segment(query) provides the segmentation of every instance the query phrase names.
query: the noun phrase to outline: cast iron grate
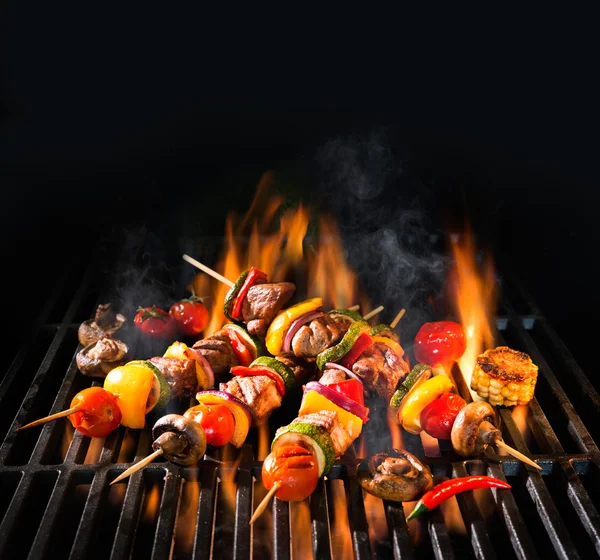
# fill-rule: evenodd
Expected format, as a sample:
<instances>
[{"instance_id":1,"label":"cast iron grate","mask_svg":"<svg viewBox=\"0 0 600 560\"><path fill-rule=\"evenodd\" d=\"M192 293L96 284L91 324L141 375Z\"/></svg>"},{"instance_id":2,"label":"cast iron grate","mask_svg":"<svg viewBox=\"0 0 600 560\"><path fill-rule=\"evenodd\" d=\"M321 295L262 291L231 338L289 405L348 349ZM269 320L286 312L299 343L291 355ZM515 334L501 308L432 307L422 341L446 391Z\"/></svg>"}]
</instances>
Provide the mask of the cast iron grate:
<instances>
[{"instance_id":1,"label":"cast iron grate","mask_svg":"<svg viewBox=\"0 0 600 560\"><path fill-rule=\"evenodd\" d=\"M73 395L93 382L79 373L75 363L78 327L103 300L114 265L110 250L104 245L92 260L71 261L40 314L31 342L18 350L0 385L0 442L0 558L281 558L299 557L412 558L496 557L539 558L587 558L600 555L600 455L597 445L600 402L598 394L538 308L516 282L504 280L498 326L502 342L528 352L540 369L538 388L521 427L508 409L501 412L504 438L511 445L534 458L544 468L540 473L509 457L488 451L484 460L461 460L442 442L437 454L427 453L420 437L403 433L404 446L429 464L437 478L483 473L506 479L514 486L510 492L478 491L457 496L453 511L449 505L413 522L409 533L402 505L374 499L364 493L345 464L337 464L306 504L289 504L274 500L271 508L252 528L247 524L254 506L263 496L255 435L233 458L215 454L216 461L204 461L196 467L181 469L165 461L156 461L120 484L108 485L121 471L148 454L152 445L149 430L117 430L104 440L90 440L73 431L67 421L54 422L39 428L16 433L15 428L33 419L67 408ZM369 453L382 450L381 422L369 421L357 446ZM269 437L281 422L294 417L294 403L272 418ZM178 403L172 411L184 412L186 403Z\"/></svg>"}]
</instances>

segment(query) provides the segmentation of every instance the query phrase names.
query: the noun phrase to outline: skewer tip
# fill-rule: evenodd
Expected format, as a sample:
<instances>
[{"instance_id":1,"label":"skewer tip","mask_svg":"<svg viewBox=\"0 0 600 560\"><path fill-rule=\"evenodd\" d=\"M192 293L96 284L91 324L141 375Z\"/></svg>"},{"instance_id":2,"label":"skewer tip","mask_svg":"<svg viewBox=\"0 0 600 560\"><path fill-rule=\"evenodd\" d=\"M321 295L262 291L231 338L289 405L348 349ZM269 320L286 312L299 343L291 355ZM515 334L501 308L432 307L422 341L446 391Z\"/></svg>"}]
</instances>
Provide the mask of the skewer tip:
<instances>
[{"instance_id":1,"label":"skewer tip","mask_svg":"<svg viewBox=\"0 0 600 560\"><path fill-rule=\"evenodd\" d=\"M256 509L249 522L251 526L260 516L263 513L271 499L279 489L282 485L281 481L275 481L272 487Z\"/></svg>"}]
</instances>

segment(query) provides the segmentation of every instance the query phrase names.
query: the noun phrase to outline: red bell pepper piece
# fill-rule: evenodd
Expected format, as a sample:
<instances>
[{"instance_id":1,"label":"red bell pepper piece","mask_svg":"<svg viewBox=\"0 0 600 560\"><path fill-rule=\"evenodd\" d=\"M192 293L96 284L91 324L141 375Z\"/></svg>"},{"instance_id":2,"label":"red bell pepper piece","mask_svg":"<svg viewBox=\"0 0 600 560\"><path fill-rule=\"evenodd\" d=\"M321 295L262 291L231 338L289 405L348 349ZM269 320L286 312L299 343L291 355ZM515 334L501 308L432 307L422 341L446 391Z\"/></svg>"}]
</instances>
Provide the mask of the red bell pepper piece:
<instances>
[{"instance_id":1,"label":"red bell pepper piece","mask_svg":"<svg viewBox=\"0 0 600 560\"><path fill-rule=\"evenodd\" d=\"M274 380L277 390L283 398L285 394L285 384L282 378L276 371L266 367L261 366L257 367L233 366L231 369L231 373L235 376L257 376L264 375Z\"/></svg>"},{"instance_id":2,"label":"red bell pepper piece","mask_svg":"<svg viewBox=\"0 0 600 560\"><path fill-rule=\"evenodd\" d=\"M352 366L363 352L366 349L372 345L373 343L372 337L367 333L362 333L358 338L354 344L349 352L344 356L340 362L341 366L351 369Z\"/></svg>"},{"instance_id":3,"label":"red bell pepper piece","mask_svg":"<svg viewBox=\"0 0 600 560\"><path fill-rule=\"evenodd\" d=\"M250 287L260 280L267 281L267 276L265 273L254 267L251 267L244 281L237 294L231 313L231 318L237 319L241 317L241 311L243 302Z\"/></svg>"},{"instance_id":4,"label":"red bell pepper piece","mask_svg":"<svg viewBox=\"0 0 600 560\"><path fill-rule=\"evenodd\" d=\"M364 406L364 388L362 384L358 380L354 379L349 379L338 383L334 383L327 385L332 389L333 389L347 397Z\"/></svg>"},{"instance_id":5,"label":"red bell pepper piece","mask_svg":"<svg viewBox=\"0 0 600 560\"><path fill-rule=\"evenodd\" d=\"M468 476L466 477L452 478L437 485L423 495L411 513L407 518L408 521L435 508L446 500L458 493L483 488L495 488L510 489L511 485L506 482L496 478L488 476Z\"/></svg>"},{"instance_id":6,"label":"red bell pepper piece","mask_svg":"<svg viewBox=\"0 0 600 560\"><path fill-rule=\"evenodd\" d=\"M240 364L244 366L248 366L253 360L252 356L249 350L241 337L236 333L234 329L226 329L233 349Z\"/></svg>"}]
</instances>

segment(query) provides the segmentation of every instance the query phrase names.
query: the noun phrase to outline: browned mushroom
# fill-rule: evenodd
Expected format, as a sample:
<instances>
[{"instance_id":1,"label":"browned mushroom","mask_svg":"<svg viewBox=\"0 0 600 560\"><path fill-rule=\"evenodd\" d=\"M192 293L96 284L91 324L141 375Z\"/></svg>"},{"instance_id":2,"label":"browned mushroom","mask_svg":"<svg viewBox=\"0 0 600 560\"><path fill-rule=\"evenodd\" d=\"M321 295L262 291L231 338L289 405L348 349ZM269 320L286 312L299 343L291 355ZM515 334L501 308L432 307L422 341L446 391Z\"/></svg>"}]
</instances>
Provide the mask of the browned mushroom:
<instances>
[{"instance_id":1,"label":"browned mushroom","mask_svg":"<svg viewBox=\"0 0 600 560\"><path fill-rule=\"evenodd\" d=\"M94 318L83 322L80 326L78 332L78 340L84 347L104 337L112 337L116 331L120 329L127 320L122 314L114 312L110 303L100 304L97 309Z\"/></svg>"},{"instance_id":2,"label":"browned mushroom","mask_svg":"<svg viewBox=\"0 0 600 560\"><path fill-rule=\"evenodd\" d=\"M388 453L379 453L362 460L357 467L357 477L362 487L371 494L383 499L400 502L415 501L433 486L433 479L429 467L420 462L415 456L404 450L391 449Z\"/></svg>"},{"instance_id":3,"label":"browned mushroom","mask_svg":"<svg viewBox=\"0 0 600 560\"><path fill-rule=\"evenodd\" d=\"M156 453L159 449L166 459L178 465L188 466L193 464L202 458L206 450L206 433L200 424L183 416L175 414L169 414L156 421L151 432L154 440L152 446Z\"/></svg>"},{"instance_id":4,"label":"browned mushroom","mask_svg":"<svg viewBox=\"0 0 600 560\"><path fill-rule=\"evenodd\" d=\"M471 457L483 453L488 445L493 444L498 440L502 440L501 432L496 426L498 423L496 413L490 404L483 401L469 403L463 407L456 417L451 430L451 439L452 445L457 454L466 457Z\"/></svg>"},{"instance_id":5,"label":"browned mushroom","mask_svg":"<svg viewBox=\"0 0 600 560\"><path fill-rule=\"evenodd\" d=\"M76 362L79 369L84 375L103 378L114 368L125 364L129 360L128 353L128 346L122 341L106 337L100 339L85 346L76 356Z\"/></svg>"}]
</instances>

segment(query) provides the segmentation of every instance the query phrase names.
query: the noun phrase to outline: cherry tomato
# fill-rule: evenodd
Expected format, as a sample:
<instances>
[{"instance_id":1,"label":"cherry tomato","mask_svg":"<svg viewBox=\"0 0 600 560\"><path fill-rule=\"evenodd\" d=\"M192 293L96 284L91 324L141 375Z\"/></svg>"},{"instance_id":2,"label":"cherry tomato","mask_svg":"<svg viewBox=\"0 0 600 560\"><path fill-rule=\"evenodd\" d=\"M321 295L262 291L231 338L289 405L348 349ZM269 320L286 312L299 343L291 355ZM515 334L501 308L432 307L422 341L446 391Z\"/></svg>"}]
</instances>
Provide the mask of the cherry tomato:
<instances>
[{"instance_id":1,"label":"cherry tomato","mask_svg":"<svg viewBox=\"0 0 600 560\"><path fill-rule=\"evenodd\" d=\"M213 404L209 405L199 404L187 410L183 415L201 424L205 431L207 444L214 446L222 446L228 443L233 435L235 426L235 421L232 413L225 405L219 404Z\"/></svg>"},{"instance_id":2,"label":"cherry tomato","mask_svg":"<svg viewBox=\"0 0 600 560\"><path fill-rule=\"evenodd\" d=\"M415 338L414 349L415 358L420 362L433 367L440 365L445 366L449 366L461 357L465 351L466 347L466 336L463 328L460 324L450 321L440 321L436 322L429 322L422 325Z\"/></svg>"},{"instance_id":3,"label":"cherry tomato","mask_svg":"<svg viewBox=\"0 0 600 560\"><path fill-rule=\"evenodd\" d=\"M105 437L120 425L122 415L117 403L117 398L111 393L101 387L93 387L83 390L76 394L70 403L70 408L77 407L81 409L68 417L74 428L86 436L93 437Z\"/></svg>"},{"instance_id":4,"label":"cherry tomato","mask_svg":"<svg viewBox=\"0 0 600 560\"><path fill-rule=\"evenodd\" d=\"M461 409L466 405L466 401L456 394L452 393L447 393L430 403L422 410L420 419L422 427L426 433L435 438L448 441L451 437L451 431L456 417Z\"/></svg>"},{"instance_id":5,"label":"cherry tomato","mask_svg":"<svg viewBox=\"0 0 600 560\"><path fill-rule=\"evenodd\" d=\"M354 401L364 406L364 388L362 384L359 380L354 379L350 379L338 383L334 383L329 385L329 387L344 395Z\"/></svg>"},{"instance_id":6,"label":"cherry tomato","mask_svg":"<svg viewBox=\"0 0 600 560\"><path fill-rule=\"evenodd\" d=\"M209 316L208 310L197 296L193 295L190 298L181 300L175 303L170 307L169 314L176 322L179 330L183 335L190 336L197 336L204 330L208 322Z\"/></svg>"},{"instance_id":7,"label":"cherry tomato","mask_svg":"<svg viewBox=\"0 0 600 560\"><path fill-rule=\"evenodd\" d=\"M152 307L139 307L134 319L134 325L142 332L152 337L161 338L172 338L175 336L177 327L174 319L164 310L153 305Z\"/></svg>"},{"instance_id":8,"label":"cherry tomato","mask_svg":"<svg viewBox=\"0 0 600 560\"><path fill-rule=\"evenodd\" d=\"M262 480L266 489L270 490L276 481L282 482L282 486L274 495L279 499L286 501L301 501L313 493L317 485L319 477L317 460L309 450L299 446L290 445L279 447L269 454L263 463L262 472Z\"/></svg>"}]
</instances>

